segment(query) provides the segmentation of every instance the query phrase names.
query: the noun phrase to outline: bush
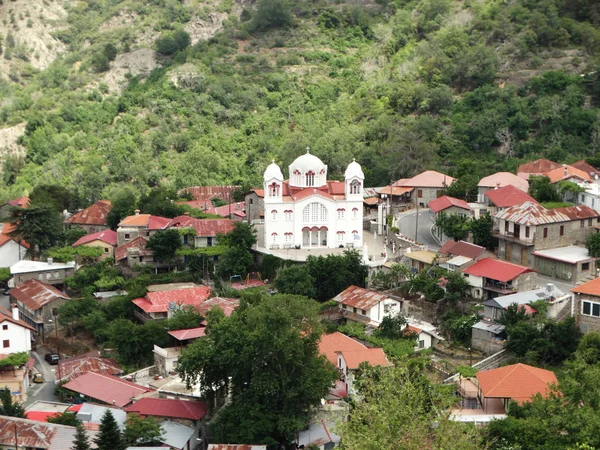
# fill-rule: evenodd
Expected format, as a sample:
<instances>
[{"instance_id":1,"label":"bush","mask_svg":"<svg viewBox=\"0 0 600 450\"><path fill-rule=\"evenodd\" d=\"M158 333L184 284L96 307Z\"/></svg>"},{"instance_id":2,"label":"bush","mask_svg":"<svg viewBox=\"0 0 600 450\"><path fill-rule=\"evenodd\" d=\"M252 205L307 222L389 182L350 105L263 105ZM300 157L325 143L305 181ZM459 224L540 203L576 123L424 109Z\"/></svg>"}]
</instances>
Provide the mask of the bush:
<instances>
[{"instance_id":1,"label":"bush","mask_svg":"<svg viewBox=\"0 0 600 450\"><path fill-rule=\"evenodd\" d=\"M166 55L173 55L178 51L183 50L191 44L191 39L189 34L182 30L178 30L172 33L163 33L155 42L156 51L161 54Z\"/></svg>"}]
</instances>

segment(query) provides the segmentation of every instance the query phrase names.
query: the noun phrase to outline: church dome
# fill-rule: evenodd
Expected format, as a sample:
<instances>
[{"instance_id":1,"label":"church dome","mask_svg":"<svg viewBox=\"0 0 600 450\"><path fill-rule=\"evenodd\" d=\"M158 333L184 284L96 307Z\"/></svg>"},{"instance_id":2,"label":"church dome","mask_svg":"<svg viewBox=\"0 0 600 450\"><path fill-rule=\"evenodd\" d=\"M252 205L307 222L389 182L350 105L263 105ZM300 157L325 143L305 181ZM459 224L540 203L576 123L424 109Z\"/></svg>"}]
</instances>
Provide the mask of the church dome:
<instances>
[{"instance_id":1,"label":"church dome","mask_svg":"<svg viewBox=\"0 0 600 450\"><path fill-rule=\"evenodd\" d=\"M347 168L345 172L345 178L348 179L353 177L357 177L363 179L364 179L364 174L362 170L361 165L354 160L350 163Z\"/></svg>"},{"instance_id":2,"label":"church dome","mask_svg":"<svg viewBox=\"0 0 600 450\"><path fill-rule=\"evenodd\" d=\"M304 154L295 159L290 166L290 171L298 170L302 173L307 173L305 172L311 171L317 174L326 169L325 164L316 156L310 153L307 148L307 153Z\"/></svg>"},{"instance_id":3,"label":"church dome","mask_svg":"<svg viewBox=\"0 0 600 450\"><path fill-rule=\"evenodd\" d=\"M283 180L284 178L281 170L279 166L273 161L267 168L264 173L264 181L268 181L274 178L279 180Z\"/></svg>"}]
</instances>

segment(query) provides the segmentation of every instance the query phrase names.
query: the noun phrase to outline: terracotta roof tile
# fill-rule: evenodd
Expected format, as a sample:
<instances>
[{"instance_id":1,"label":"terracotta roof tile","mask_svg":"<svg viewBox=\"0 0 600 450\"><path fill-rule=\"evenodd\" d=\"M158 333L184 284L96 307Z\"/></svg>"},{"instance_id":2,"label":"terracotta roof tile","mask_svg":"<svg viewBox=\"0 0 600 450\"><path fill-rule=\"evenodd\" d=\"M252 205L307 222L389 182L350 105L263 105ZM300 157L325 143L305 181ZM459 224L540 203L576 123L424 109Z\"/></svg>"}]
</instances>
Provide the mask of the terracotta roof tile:
<instances>
[{"instance_id":1,"label":"terracotta roof tile","mask_svg":"<svg viewBox=\"0 0 600 450\"><path fill-rule=\"evenodd\" d=\"M592 181L589 173L568 165L552 170L544 175L550 179L551 183L556 183L556 182L574 177L581 179L583 181Z\"/></svg>"},{"instance_id":2,"label":"terracotta roof tile","mask_svg":"<svg viewBox=\"0 0 600 450\"><path fill-rule=\"evenodd\" d=\"M195 328L177 330L168 331L168 334L174 338L180 341L191 339L195 339L206 336L206 327L199 327Z\"/></svg>"},{"instance_id":3,"label":"terracotta roof tile","mask_svg":"<svg viewBox=\"0 0 600 450\"><path fill-rule=\"evenodd\" d=\"M452 184L455 180L454 178L439 172L431 170L425 171L409 179L401 180L393 184L398 186L413 187L413 188L420 187L430 187L443 188ZM401 182L401 184L395 184Z\"/></svg>"},{"instance_id":4,"label":"terracotta roof tile","mask_svg":"<svg viewBox=\"0 0 600 450\"><path fill-rule=\"evenodd\" d=\"M379 195L383 194L396 196L400 196L406 194L406 193L414 191L414 187L392 186L387 186L378 190L377 192Z\"/></svg>"},{"instance_id":5,"label":"terracotta roof tile","mask_svg":"<svg viewBox=\"0 0 600 450\"><path fill-rule=\"evenodd\" d=\"M380 366L387 367L391 365L387 359L387 358L382 348L368 348L361 350L357 350L343 351L339 352L343 357L349 369L358 369L361 363L367 363L372 366Z\"/></svg>"},{"instance_id":6,"label":"terracotta roof tile","mask_svg":"<svg viewBox=\"0 0 600 450\"><path fill-rule=\"evenodd\" d=\"M334 299L336 302L363 310L367 310L381 302L390 298L381 293L352 285L337 295Z\"/></svg>"},{"instance_id":7,"label":"terracotta roof tile","mask_svg":"<svg viewBox=\"0 0 600 450\"><path fill-rule=\"evenodd\" d=\"M489 278L496 281L505 282L515 279L519 275L529 272L534 272L533 270L527 267L507 262L489 258L485 258L478 261L467 269L463 270L463 273L475 276Z\"/></svg>"},{"instance_id":8,"label":"terracotta roof tile","mask_svg":"<svg viewBox=\"0 0 600 450\"><path fill-rule=\"evenodd\" d=\"M595 279L575 287L571 289L572 292L600 297L600 278L595 278Z\"/></svg>"},{"instance_id":9,"label":"terracotta roof tile","mask_svg":"<svg viewBox=\"0 0 600 450\"><path fill-rule=\"evenodd\" d=\"M7 309L1 306L0 307L0 323L7 321L31 330L35 329L21 319L17 320L13 319L12 312Z\"/></svg>"},{"instance_id":10,"label":"terracotta roof tile","mask_svg":"<svg viewBox=\"0 0 600 450\"><path fill-rule=\"evenodd\" d=\"M3 224L3 225L0 231L0 246L4 245L7 242L11 240L18 242L14 239L9 235L15 230L15 224L7 222ZM28 249L31 246L25 240L21 240L20 245Z\"/></svg>"},{"instance_id":11,"label":"terracotta roof tile","mask_svg":"<svg viewBox=\"0 0 600 450\"><path fill-rule=\"evenodd\" d=\"M111 405L123 407L131 403L135 397L137 397L154 390L110 375L88 372L72 380L64 385L65 388Z\"/></svg>"},{"instance_id":12,"label":"terracotta roof tile","mask_svg":"<svg viewBox=\"0 0 600 450\"><path fill-rule=\"evenodd\" d=\"M16 207L24 208L30 205L30 200L28 197L24 196L16 199L10 200L6 203L11 206Z\"/></svg>"},{"instance_id":13,"label":"terracotta roof tile","mask_svg":"<svg viewBox=\"0 0 600 450\"><path fill-rule=\"evenodd\" d=\"M488 191L484 194L491 200L492 204L500 208L506 208L522 204L526 202L538 203L535 199L525 192L511 185L500 187L500 188Z\"/></svg>"},{"instance_id":14,"label":"terracotta roof tile","mask_svg":"<svg viewBox=\"0 0 600 450\"><path fill-rule=\"evenodd\" d=\"M86 235L77 240L77 241L71 245L75 247L89 243L98 240L106 243L113 246L117 246L117 233L112 230L103 230L98 232Z\"/></svg>"},{"instance_id":15,"label":"terracotta roof tile","mask_svg":"<svg viewBox=\"0 0 600 450\"><path fill-rule=\"evenodd\" d=\"M239 306L239 299L233 298L214 297L207 300L197 307L200 314L205 315L212 309L216 307L222 310L225 316L229 317Z\"/></svg>"},{"instance_id":16,"label":"terracotta roof tile","mask_svg":"<svg viewBox=\"0 0 600 450\"><path fill-rule=\"evenodd\" d=\"M530 400L533 395L540 394L545 397L549 393L551 384L558 384L557 378L553 372L523 364L515 364L499 368L478 372L476 376L484 396L490 398L510 398L520 403Z\"/></svg>"},{"instance_id":17,"label":"terracotta roof tile","mask_svg":"<svg viewBox=\"0 0 600 450\"><path fill-rule=\"evenodd\" d=\"M562 166L555 162L551 161L547 159L539 159L534 161L520 165L517 171L518 176L522 178L528 179L530 175L542 175Z\"/></svg>"},{"instance_id":18,"label":"terracotta roof tile","mask_svg":"<svg viewBox=\"0 0 600 450\"><path fill-rule=\"evenodd\" d=\"M120 227L135 227L144 228L150 230L156 230L163 229L168 224L171 219L158 216L154 216L149 214L137 214L130 216L126 217L117 225Z\"/></svg>"},{"instance_id":19,"label":"terracotta roof tile","mask_svg":"<svg viewBox=\"0 0 600 450\"><path fill-rule=\"evenodd\" d=\"M338 332L335 332L330 334L322 335L319 344L319 352L327 358L331 363L337 367L338 358L336 352L343 351L357 351L366 349L366 346L342 333Z\"/></svg>"},{"instance_id":20,"label":"terracotta roof tile","mask_svg":"<svg viewBox=\"0 0 600 450\"><path fill-rule=\"evenodd\" d=\"M145 255L147 252L145 250L148 239L144 236L138 235L133 239L117 247L115 251L115 260L119 261L127 258L128 249L139 249L141 255Z\"/></svg>"},{"instance_id":21,"label":"terracotta roof tile","mask_svg":"<svg viewBox=\"0 0 600 450\"><path fill-rule=\"evenodd\" d=\"M42 282L36 279L30 279L9 291L9 295L26 306L30 311L35 311L43 306L61 298L64 299L71 299L68 295L51 285Z\"/></svg>"},{"instance_id":22,"label":"terracotta roof tile","mask_svg":"<svg viewBox=\"0 0 600 450\"><path fill-rule=\"evenodd\" d=\"M179 216L172 219L167 223L166 228L182 228L193 227L198 235L196 236L205 237L215 237L220 234L226 234L234 229L234 222L229 219L198 219L185 215Z\"/></svg>"},{"instance_id":23,"label":"terracotta roof tile","mask_svg":"<svg viewBox=\"0 0 600 450\"><path fill-rule=\"evenodd\" d=\"M484 187L497 188L508 186L512 186L524 192L528 192L529 186L528 181L511 173L507 172L499 172L483 178L482 178L478 184L479 187Z\"/></svg>"},{"instance_id":24,"label":"terracotta roof tile","mask_svg":"<svg viewBox=\"0 0 600 450\"><path fill-rule=\"evenodd\" d=\"M207 404L201 402L162 398L142 398L126 408L125 411L129 413L135 413L144 416L166 417L171 418L193 420L200 420L204 417L208 410Z\"/></svg>"},{"instance_id":25,"label":"terracotta roof tile","mask_svg":"<svg viewBox=\"0 0 600 450\"><path fill-rule=\"evenodd\" d=\"M211 292L210 287L206 286L199 286L199 287L156 292L148 292L145 297L132 300L132 302L147 313L166 312L171 302L179 305L189 305L198 306L207 300Z\"/></svg>"},{"instance_id":26,"label":"terracotta roof tile","mask_svg":"<svg viewBox=\"0 0 600 450\"><path fill-rule=\"evenodd\" d=\"M452 197L448 196L442 196L431 201L428 205L431 210L435 213L437 213L451 207L457 207L469 211L471 210L471 208L466 201Z\"/></svg>"},{"instance_id":27,"label":"terracotta roof tile","mask_svg":"<svg viewBox=\"0 0 600 450\"><path fill-rule=\"evenodd\" d=\"M59 369L56 373L60 373L62 377L60 381L69 381L85 373L91 372L108 375L119 375L124 372L114 359L102 358L98 356L90 354L87 354L76 357L65 359L61 359L59 362Z\"/></svg>"},{"instance_id":28,"label":"terracotta roof tile","mask_svg":"<svg viewBox=\"0 0 600 450\"><path fill-rule=\"evenodd\" d=\"M454 255L459 256L463 256L472 259L476 258L483 254L487 248L463 241L447 241L440 249L437 253L441 254Z\"/></svg>"},{"instance_id":29,"label":"terracotta roof tile","mask_svg":"<svg viewBox=\"0 0 600 450\"><path fill-rule=\"evenodd\" d=\"M74 214L65 220L65 223L83 225L107 225L107 217L112 207L111 202L107 200L100 200L94 204Z\"/></svg>"},{"instance_id":30,"label":"terracotta roof tile","mask_svg":"<svg viewBox=\"0 0 600 450\"><path fill-rule=\"evenodd\" d=\"M205 213L209 214L220 215L218 216L226 217L230 215L230 214L237 215L240 217L246 217L245 210L245 202L236 202L238 203L233 203L217 207L213 207L206 209Z\"/></svg>"}]
</instances>

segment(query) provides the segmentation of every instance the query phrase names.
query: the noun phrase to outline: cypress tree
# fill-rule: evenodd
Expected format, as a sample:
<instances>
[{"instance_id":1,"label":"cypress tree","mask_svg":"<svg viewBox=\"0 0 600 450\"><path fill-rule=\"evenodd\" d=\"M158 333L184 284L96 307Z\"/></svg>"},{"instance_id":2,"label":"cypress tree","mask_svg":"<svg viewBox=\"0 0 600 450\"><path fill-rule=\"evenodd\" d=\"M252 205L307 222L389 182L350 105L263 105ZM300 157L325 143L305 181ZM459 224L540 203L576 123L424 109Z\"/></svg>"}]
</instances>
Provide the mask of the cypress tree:
<instances>
[{"instance_id":1,"label":"cypress tree","mask_svg":"<svg viewBox=\"0 0 600 450\"><path fill-rule=\"evenodd\" d=\"M109 408L108 408L102 417L98 435L94 440L94 441L97 446L98 450L124 450L125 448L121 432L115 419Z\"/></svg>"},{"instance_id":2,"label":"cypress tree","mask_svg":"<svg viewBox=\"0 0 600 450\"><path fill-rule=\"evenodd\" d=\"M70 450L90 450L90 446L89 439L85 430L81 423L77 425L75 439L73 442L73 446Z\"/></svg>"}]
</instances>

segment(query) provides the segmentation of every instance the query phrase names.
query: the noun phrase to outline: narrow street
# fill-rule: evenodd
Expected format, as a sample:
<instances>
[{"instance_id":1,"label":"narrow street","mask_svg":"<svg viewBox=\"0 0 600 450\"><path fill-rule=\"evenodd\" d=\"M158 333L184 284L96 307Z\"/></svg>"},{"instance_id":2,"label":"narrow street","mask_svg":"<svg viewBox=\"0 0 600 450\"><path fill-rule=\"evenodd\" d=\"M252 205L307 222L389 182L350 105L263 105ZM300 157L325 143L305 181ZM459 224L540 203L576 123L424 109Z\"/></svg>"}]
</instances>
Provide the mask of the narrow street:
<instances>
[{"instance_id":1,"label":"narrow street","mask_svg":"<svg viewBox=\"0 0 600 450\"><path fill-rule=\"evenodd\" d=\"M44 355L47 350L45 347L39 347L36 351L31 351L31 356L36 359L35 368L34 370L40 370L44 378L44 383L38 384L32 383L27 394L27 400L25 404L26 407L32 404L36 401L58 401L58 398L54 395L55 385L55 373L54 373L56 366L49 365L44 359Z\"/></svg>"},{"instance_id":2,"label":"narrow street","mask_svg":"<svg viewBox=\"0 0 600 450\"><path fill-rule=\"evenodd\" d=\"M430 230L433 224L430 215L429 209L420 209L418 219L417 242L426 246L430 249L435 251L439 250L440 246L431 235ZM403 213L398 216L398 228L403 235L412 239L415 239L416 217L417 211L413 211L408 213Z\"/></svg>"}]
</instances>

